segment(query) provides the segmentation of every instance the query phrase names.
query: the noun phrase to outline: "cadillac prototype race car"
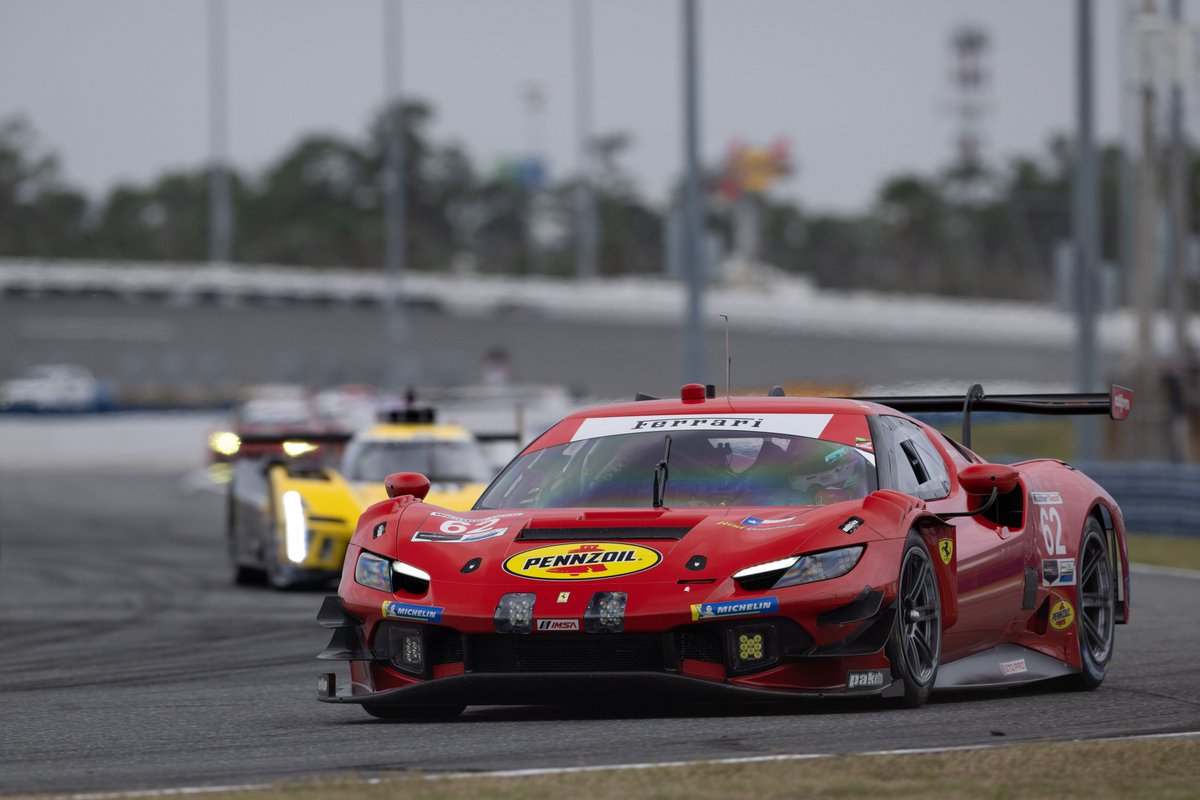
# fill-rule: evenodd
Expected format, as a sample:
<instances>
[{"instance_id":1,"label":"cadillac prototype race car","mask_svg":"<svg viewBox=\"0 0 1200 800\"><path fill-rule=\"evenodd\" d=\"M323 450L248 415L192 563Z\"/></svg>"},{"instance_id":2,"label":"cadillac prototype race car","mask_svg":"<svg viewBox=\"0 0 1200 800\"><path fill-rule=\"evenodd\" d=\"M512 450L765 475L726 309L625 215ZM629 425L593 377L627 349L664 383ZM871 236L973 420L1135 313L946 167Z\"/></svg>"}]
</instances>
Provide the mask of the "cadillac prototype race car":
<instances>
[{"instance_id":1,"label":"cadillac prototype race car","mask_svg":"<svg viewBox=\"0 0 1200 800\"><path fill-rule=\"evenodd\" d=\"M244 437L253 444L277 448L289 457L239 458L228 490L227 538L234 583L243 584L266 580L276 588L334 580L340 575L347 547L362 509L387 498L383 479L398 471L419 471L434 482L427 500L448 509L469 509L494 474L475 434L458 424L438 424L430 407L409 407L384 413L382 421L353 435L277 432L266 436ZM340 462L322 455L328 447L341 452Z\"/></svg>"},{"instance_id":2,"label":"cadillac prototype race car","mask_svg":"<svg viewBox=\"0 0 1200 800\"><path fill-rule=\"evenodd\" d=\"M398 718L457 714L468 704L586 703L635 698L777 699L783 696L878 695L912 707L922 704L933 690L1009 686L1053 678L1085 690L1100 686L1113 653L1114 625L1129 621L1129 577L1122 513L1104 489L1061 460L1042 459L996 465L903 412L962 411L967 445L971 410L1128 416L1133 395L1117 386L1109 394L986 396L977 385L966 396L838 399L781 396L716 398L699 384L688 384L679 397L594 408L570 415L530 444L495 480L468 513L423 503L430 482L419 473L388 476L388 499L365 509L348 547L338 595L326 598L317 619L333 636L321 659L349 661L349 684L338 687L337 672L319 675L318 697L325 702L359 704L373 717Z\"/></svg>"}]
</instances>

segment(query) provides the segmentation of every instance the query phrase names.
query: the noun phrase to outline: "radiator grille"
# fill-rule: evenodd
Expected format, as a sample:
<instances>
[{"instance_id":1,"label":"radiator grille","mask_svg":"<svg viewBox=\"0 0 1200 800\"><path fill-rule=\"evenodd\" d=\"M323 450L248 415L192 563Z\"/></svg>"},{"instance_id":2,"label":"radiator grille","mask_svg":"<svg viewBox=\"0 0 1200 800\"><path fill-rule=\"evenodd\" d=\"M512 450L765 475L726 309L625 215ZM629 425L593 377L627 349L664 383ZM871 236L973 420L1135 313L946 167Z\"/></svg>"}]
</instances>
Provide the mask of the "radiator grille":
<instances>
[{"instance_id":1,"label":"radiator grille","mask_svg":"<svg viewBox=\"0 0 1200 800\"><path fill-rule=\"evenodd\" d=\"M665 661L662 638L657 635L639 635L537 634L531 635L486 635L472 637L470 669L476 672L503 673L536 672L584 672L665 671Z\"/></svg>"}]
</instances>

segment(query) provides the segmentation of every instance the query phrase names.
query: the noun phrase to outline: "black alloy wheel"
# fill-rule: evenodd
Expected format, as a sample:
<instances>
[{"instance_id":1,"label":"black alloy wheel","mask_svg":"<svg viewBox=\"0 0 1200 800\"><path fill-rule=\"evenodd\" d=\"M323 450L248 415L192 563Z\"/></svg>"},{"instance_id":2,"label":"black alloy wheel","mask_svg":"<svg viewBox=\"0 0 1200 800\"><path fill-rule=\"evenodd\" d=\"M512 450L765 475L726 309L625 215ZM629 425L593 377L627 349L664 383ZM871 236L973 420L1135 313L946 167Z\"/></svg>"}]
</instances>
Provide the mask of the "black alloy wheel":
<instances>
[{"instance_id":1,"label":"black alloy wheel","mask_svg":"<svg viewBox=\"0 0 1200 800\"><path fill-rule=\"evenodd\" d=\"M904 685L903 705L914 708L920 706L927 700L935 681L940 660L942 632L939 595L936 575L932 560L920 536L912 531L907 540L900 568L896 624L887 650L894 678Z\"/></svg>"},{"instance_id":2,"label":"black alloy wheel","mask_svg":"<svg viewBox=\"0 0 1200 800\"><path fill-rule=\"evenodd\" d=\"M1095 690L1103 682L1113 653L1116 593L1111 561L1103 529L1095 517L1089 517L1080 541L1077 569L1077 593L1078 605L1076 622L1082 670L1074 679L1076 687L1083 690Z\"/></svg>"}]
</instances>

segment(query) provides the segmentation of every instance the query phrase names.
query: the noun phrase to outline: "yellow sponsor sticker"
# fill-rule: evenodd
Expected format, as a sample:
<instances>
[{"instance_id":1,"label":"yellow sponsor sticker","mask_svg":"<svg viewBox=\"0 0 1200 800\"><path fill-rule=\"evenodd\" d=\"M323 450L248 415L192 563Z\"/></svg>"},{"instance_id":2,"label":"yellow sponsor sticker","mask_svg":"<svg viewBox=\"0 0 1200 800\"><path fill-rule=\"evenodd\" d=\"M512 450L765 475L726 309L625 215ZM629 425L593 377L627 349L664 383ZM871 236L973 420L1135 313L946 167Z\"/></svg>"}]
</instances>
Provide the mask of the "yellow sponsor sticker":
<instances>
[{"instance_id":1,"label":"yellow sponsor sticker","mask_svg":"<svg viewBox=\"0 0 1200 800\"><path fill-rule=\"evenodd\" d=\"M1052 608L1050 614L1050 624L1056 630L1064 630L1074 622L1075 616L1074 608L1070 602L1066 600L1059 600Z\"/></svg>"},{"instance_id":2,"label":"yellow sponsor sticker","mask_svg":"<svg viewBox=\"0 0 1200 800\"><path fill-rule=\"evenodd\" d=\"M941 539L938 544L938 548L941 559L945 565L949 565L953 557L954 543L953 539Z\"/></svg>"},{"instance_id":3,"label":"yellow sponsor sticker","mask_svg":"<svg viewBox=\"0 0 1200 800\"><path fill-rule=\"evenodd\" d=\"M520 577L544 580L596 580L630 575L655 567L662 559L662 554L651 548L633 544L604 542L584 542L552 545L534 548L509 557L503 564L504 571Z\"/></svg>"}]
</instances>

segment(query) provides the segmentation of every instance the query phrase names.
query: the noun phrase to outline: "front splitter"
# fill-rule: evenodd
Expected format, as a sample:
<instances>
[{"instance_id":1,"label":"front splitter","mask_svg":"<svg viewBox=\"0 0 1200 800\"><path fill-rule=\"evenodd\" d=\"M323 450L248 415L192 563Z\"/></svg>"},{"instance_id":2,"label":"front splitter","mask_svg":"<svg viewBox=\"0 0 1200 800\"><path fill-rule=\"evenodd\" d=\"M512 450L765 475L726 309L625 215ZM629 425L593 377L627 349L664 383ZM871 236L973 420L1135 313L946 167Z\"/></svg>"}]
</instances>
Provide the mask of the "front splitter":
<instances>
[{"instance_id":1,"label":"front splitter","mask_svg":"<svg viewBox=\"0 0 1200 800\"><path fill-rule=\"evenodd\" d=\"M866 690L769 690L711 681L676 674L641 672L619 673L540 672L515 674L473 673L435 679L381 692L353 693L345 688L333 692L332 672L321 675L323 692L318 691L318 700L331 703L395 705L586 705L656 701L724 702L736 701L777 702L835 697L892 696L888 689L899 684L891 684Z\"/></svg>"}]
</instances>

